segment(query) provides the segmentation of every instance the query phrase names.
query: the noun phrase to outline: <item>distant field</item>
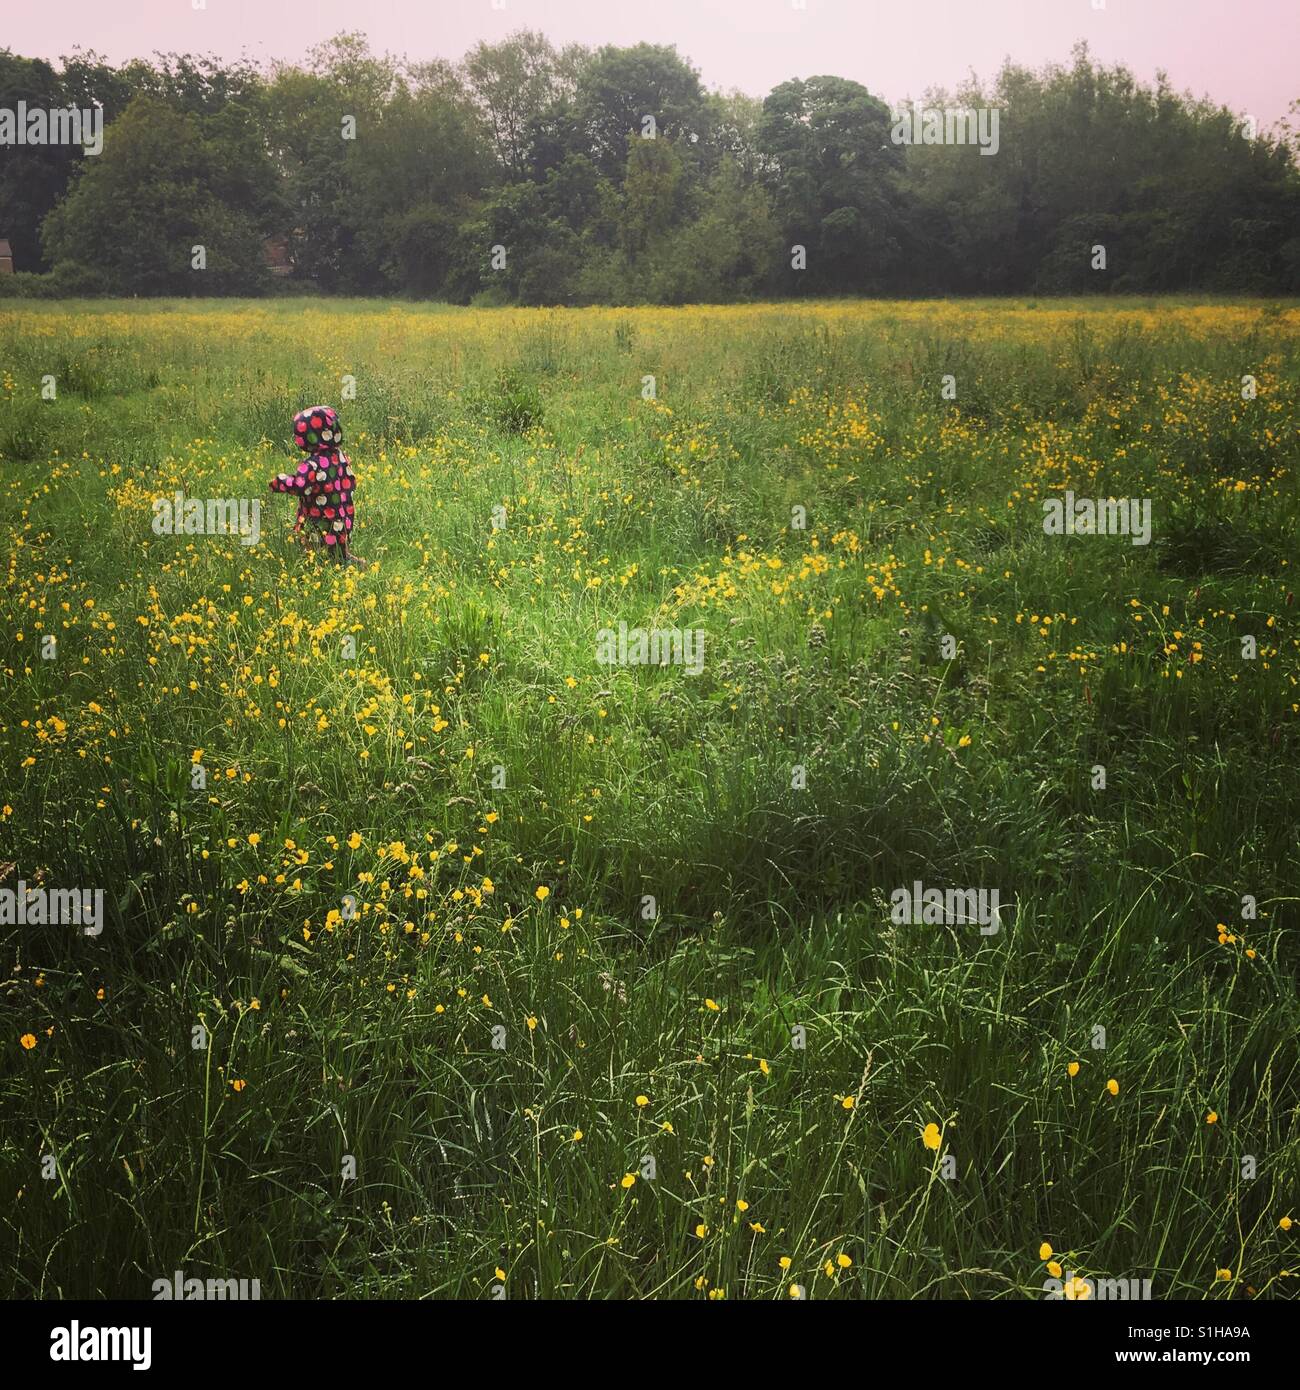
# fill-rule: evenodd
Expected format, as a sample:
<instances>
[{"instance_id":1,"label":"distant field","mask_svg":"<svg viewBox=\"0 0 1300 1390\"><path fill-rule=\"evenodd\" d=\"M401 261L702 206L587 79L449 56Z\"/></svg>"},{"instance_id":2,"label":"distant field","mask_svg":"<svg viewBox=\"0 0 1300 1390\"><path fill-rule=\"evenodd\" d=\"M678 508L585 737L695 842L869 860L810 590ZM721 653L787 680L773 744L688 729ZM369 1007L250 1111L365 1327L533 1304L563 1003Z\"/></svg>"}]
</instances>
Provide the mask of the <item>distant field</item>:
<instances>
[{"instance_id":1,"label":"distant field","mask_svg":"<svg viewBox=\"0 0 1300 1390\"><path fill-rule=\"evenodd\" d=\"M148 1297L160 1277L258 1278L263 1297L1042 1298L1051 1277L1150 1279L1152 1297L1287 1297L1299 1281L1300 1153L1298 455L1300 307L1166 301L835 303L675 309L501 310L293 301L42 304L0 310L0 515L7 572L0 626L0 888L103 888L104 926L0 925L0 1295ZM293 508L265 485L288 462L291 415L318 400L339 407L356 474L359 572L305 559L287 540ZM1149 501L1150 535L1045 535L1043 500L1075 496ZM154 499L259 499L261 537L154 533ZM896 889L998 890L1002 917L991 924L898 920ZM697 667L602 664L602 636L622 628L691 634Z\"/></svg>"}]
</instances>

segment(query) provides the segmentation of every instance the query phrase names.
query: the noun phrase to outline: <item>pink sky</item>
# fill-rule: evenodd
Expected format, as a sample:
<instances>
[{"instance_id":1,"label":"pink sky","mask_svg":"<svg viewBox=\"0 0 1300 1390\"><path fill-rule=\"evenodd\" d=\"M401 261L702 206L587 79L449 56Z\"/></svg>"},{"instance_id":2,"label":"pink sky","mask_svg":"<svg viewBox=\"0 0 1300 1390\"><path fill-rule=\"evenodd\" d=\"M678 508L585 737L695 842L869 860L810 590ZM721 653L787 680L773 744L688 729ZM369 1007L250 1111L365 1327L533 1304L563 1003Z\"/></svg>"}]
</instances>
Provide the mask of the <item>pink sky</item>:
<instances>
[{"instance_id":1,"label":"pink sky","mask_svg":"<svg viewBox=\"0 0 1300 1390\"><path fill-rule=\"evenodd\" d=\"M827 73L855 79L887 102L921 94L928 85L954 87L970 70L991 77L1006 56L1032 67L1048 60L1065 62L1074 40L1086 38L1098 60L1124 62L1145 82L1163 67L1175 88L1209 95L1269 128L1300 94L1300 0L1105 0L1101 10L1090 0L811 0L799 11L792 0L495 0L411 0L207 0L200 11L188 0L52 0L45 4L6 4L0 44L27 56L55 58L79 44L115 60L162 51L214 52L226 57L291 58L315 41L346 29L366 32L373 48L416 58L458 58L479 39L495 40L520 27L540 29L556 43L672 43L699 68L706 85L764 95L782 79Z\"/></svg>"}]
</instances>

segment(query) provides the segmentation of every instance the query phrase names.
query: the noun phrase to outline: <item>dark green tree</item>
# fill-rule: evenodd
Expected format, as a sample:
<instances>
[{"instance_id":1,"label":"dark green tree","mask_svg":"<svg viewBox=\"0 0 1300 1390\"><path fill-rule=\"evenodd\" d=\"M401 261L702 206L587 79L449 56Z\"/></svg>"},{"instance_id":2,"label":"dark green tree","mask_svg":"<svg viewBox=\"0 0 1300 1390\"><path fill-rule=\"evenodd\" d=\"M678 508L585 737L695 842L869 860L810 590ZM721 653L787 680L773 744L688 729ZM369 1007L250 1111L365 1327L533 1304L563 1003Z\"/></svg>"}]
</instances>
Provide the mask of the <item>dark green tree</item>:
<instances>
[{"instance_id":1,"label":"dark green tree","mask_svg":"<svg viewBox=\"0 0 1300 1390\"><path fill-rule=\"evenodd\" d=\"M67 196L46 219L43 230L46 252L58 272L79 274L119 294L254 294L266 287L262 239L278 218L278 194L275 173L261 145L260 132L248 114L232 106L207 119L179 111L153 97L139 96L105 134L103 153L83 165ZM202 247L206 268L193 269L195 246Z\"/></svg>"},{"instance_id":2,"label":"dark green tree","mask_svg":"<svg viewBox=\"0 0 1300 1390\"><path fill-rule=\"evenodd\" d=\"M707 140L712 115L695 69L678 55L675 48L642 43L628 48L604 47L579 71L574 105L592 159L605 176L617 179L625 168L628 135L643 135L647 116L653 118L656 134L680 145Z\"/></svg>"},{"instance_id":3,"label":"dark green tree","mask_svg":"<svg viewBox=\"0 0 1300 1390\"><path fill-rule=\"evenodd\" d=\"M767 180L787 247L800 244L807 248L807 272L790 272L785 290L886 292L902 258L901 241L906 234L901 148L890 140L892 122L889 110L857 82L825 76L782 83L766 98L756 134Z\"/></svg>"},{"instance_id":4,"label":"dark green tree","mask_svg":"<svg viewBox=\"0 0 1300 1390\"><path fill-rule=\"evenodd\" d=\"M64 191L82 151L63 145L15 145L0 147L0 237L10 241L17 271L36 272L47 268L40 240L40 225ZM19 57L8 50L0 50L0 107L16 112L21 101L30 109L50 109L68 105L69 94L60 77L47 62Z\"/></svg>"}]
</instances>

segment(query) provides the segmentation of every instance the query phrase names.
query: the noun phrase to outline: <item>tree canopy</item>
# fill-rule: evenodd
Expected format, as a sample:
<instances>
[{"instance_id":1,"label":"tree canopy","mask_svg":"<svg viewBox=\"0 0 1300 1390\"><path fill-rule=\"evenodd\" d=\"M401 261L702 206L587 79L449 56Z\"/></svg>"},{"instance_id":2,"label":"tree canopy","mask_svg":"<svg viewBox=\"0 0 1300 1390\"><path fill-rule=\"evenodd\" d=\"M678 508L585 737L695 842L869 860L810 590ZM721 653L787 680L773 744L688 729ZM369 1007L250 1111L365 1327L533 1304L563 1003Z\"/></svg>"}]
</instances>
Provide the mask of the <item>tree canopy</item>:
<instances>
[{"instance_id":1,"label":"tree canopy","mask_svg":"<svg viewBox=\"0 0 1300 1390\"><path fill-rule=\"evenodd\" d=\"M764 98L706 90L691 63L669 45L556 49L544 35L524 29L496 43L480 43L457 64L373 54L363 36L345 33L316 46L300 61L267 68L182 54L112 65L90 52L49 63L0 50L0 109L99 106L106 128L100 154L64 145L0 145L0 234L13 244L18 275L0 280L8 293L252 294L270 291L266 242L287 245L295 288L518 303L681 302L784 295L1211 291L1281 294L1300 290L1300 183L1291 139L1249 130L1233 112L1095 61L1085 47L1038 72L1007 62L991 83L923 94L925 111L996 113L997 148L959 141L898 139L897 107L852 80L828 74L781 82Z\"/></svg>"}]
</instances>

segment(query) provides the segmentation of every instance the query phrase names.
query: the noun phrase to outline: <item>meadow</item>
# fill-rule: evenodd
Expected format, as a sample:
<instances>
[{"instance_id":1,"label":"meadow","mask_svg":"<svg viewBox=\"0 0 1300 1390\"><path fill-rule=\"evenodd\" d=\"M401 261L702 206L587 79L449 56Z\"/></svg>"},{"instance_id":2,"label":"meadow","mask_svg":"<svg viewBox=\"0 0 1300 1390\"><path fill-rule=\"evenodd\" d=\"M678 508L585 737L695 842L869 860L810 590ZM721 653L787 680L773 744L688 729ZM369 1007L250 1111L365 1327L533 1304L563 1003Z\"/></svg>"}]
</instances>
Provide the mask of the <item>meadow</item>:
<instances>
[{"instance_id":1,"label":"meadow","mask_svg":"<svg viewBox=\"0 0 1300 1390\"><path fill-rule=\"evenodd\" d=\"M1051 1277L1151 1279L1153 1298L1286 1298L1300 1281L1300 1006L1296 992L1300 653L1295 616L1300 309L1291 303L1158 300L841 302L674 309L459 309L362 301L172 302L40 303L0 310L0 525L7 571L0 622L0 886L102 887L104 928L0 925L0 1294L147 1298L160 1277L258 1278L263 1298L1041 1298ZM338 407L356 473L359 571L304 557L288 539L292 508L266 482L289 462L292 413L319 400ZM1045 535L1043 502L1065 492L1151 501L1152 537ZM153 499L263 498L262 539L154 533ZM701 668L601 665L596 634L620 626L701 631ZM890 895L915 883L1000 891L999 927L896 920Z\"/></svg>"}]
</instances>

